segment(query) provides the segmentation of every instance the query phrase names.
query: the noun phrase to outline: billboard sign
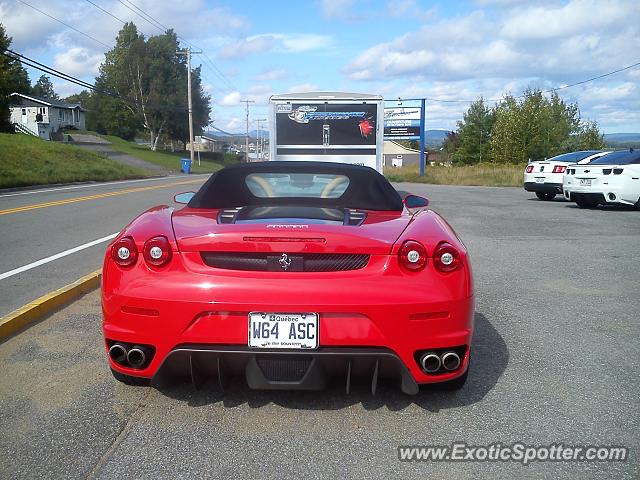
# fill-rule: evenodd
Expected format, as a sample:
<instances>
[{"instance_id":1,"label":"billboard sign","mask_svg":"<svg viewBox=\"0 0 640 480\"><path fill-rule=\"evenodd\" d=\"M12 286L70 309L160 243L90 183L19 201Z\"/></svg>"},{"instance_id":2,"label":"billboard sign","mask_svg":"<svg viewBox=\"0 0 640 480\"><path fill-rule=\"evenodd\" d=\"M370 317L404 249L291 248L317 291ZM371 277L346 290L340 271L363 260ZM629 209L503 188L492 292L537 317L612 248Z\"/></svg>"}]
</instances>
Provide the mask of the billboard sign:
<instances>
[{"instance_id":1,"label":"billboard sign","mask_svg":"<svg viewBox=\"0 0 640 480\"><path fill-rule=\"evenodd\" d=\"M393 107L384 109L384 140L411 140L420 138L420 126L422 113L420 107Z\"/></svg>"}]
</instances>

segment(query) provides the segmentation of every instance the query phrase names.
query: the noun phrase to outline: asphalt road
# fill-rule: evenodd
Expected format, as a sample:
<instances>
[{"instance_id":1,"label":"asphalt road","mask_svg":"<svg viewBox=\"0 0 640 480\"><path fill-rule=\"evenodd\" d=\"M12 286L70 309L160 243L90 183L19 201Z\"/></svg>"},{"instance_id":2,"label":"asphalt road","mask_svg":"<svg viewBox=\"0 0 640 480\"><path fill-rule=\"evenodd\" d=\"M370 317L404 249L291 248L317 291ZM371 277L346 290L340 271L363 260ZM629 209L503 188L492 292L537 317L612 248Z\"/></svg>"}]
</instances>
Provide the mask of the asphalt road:
<instances>
[{"instance_id":1,"label":"asphalt road","mask_svg":"<svg viewBox=\"0 0 640 480\"><path fill-rule=\"evenodd\" d=\"M196 190L208 176L194 175L108 183L102 183L48 188L25 191L0 193L0 302L0 317L51 291L64 286L101 267L104 252L109 239L95 245L5 278L3 276L33 263L104 238L119 231L136 216L148 208L160 204L173 205L173 195L183 191Z\"/></svg>"},{"instance_id":2,"label":"asphalt road","mask_svg":"<svg viewBox=\"0 0 640 480\"><path fill-rule=\"evenodd\" d=\"M402 185L397 188L427 195L463 238L472 254L477 298L472 370L466 387L455 394L431 389L413 398L383 384L374 397L363 384L348 396L338 386L319 393L251 391L239 384L223 395L210 383L198 392L185 385L161 391L145 387L129 387L114 381L108 370L101 338L99 294L94 292L0 346L0 478L328 478L640 478L639 344L640 212L620 209L580 210L565 201L541 202L520 189ZM526 466L509 462L410 463L398 462L397 445L447 445L460 440L471 445L508 444L519 441L529 445L624 445L631 450L626 463L539 462ZM110 232L110 227L94 232L94 237Z\"/></svg>"}]
</instances>

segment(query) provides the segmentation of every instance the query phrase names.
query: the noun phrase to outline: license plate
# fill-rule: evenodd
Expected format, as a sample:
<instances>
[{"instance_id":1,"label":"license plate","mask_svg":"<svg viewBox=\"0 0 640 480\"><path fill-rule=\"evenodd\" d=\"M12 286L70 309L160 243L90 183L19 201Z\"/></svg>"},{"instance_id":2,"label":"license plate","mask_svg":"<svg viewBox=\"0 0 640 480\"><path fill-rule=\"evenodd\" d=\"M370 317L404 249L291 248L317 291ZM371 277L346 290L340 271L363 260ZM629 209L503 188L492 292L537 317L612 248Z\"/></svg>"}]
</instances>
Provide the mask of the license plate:
<instances>
[{"instance_id":1,"label":"license plate","mask_svg":"<svg viewBox=\"0 0 640 480\"><path fill-rule=\"evenodd\" d=\"M545 179L544 177L536 177L536 183L544 183Z\"/></svg>"},{"instance_id":2,"label":"license plate","mask_svg":"<svg viewBox=\"0 0 640 480\"><path fill-rule=\"evenodd\" d=\"M249 347L260 348L301 349L314 349L318 347L318 313L285 313L251 312L249 316L249 324L248 343Z\"/></svg>"},{"instance_id":3,"label":"license plate","mask_svg":"<svg viewBox=\"0 0 640 480\"><path fill-rule=\"evenodd\" d=\"M592 182L592 180L590 179L580 179L580 185L583 186L591 186Z\"/></svg>"}]
</instances>

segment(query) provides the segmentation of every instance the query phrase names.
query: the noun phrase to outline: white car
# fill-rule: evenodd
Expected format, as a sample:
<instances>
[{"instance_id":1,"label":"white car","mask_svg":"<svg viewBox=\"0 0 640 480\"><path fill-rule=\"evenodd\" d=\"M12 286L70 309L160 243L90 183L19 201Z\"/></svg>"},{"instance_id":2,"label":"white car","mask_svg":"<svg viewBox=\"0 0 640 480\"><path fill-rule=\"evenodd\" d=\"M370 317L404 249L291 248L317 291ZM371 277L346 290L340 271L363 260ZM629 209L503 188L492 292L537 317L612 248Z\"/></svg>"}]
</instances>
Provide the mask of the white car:
<instances>
[{"instance_id":1,"label":"white car","mask_svg":"<svg viewBox=\"0 0 640 480\"><path fill-rule=\"evenodd\" d=\"M543 161L538 161L529 163L524 172L524 190L535 193L538 199L547 201L552 199L558 194L563 194L563 175L569 165L579 163L579 164L588 163L601 156L610 152L590 150L591 151L580 151L562 154Z\"/></svg>"},{"instance_id":2,"label":"white car","mask_svg":"<svg viewBox=\"0 0 640 480\"><path fill-rule=\"evenodd\" d=\"M634 205L640 210L640 151L629 150L612 152L593 161L587 165L570 165L563 181L563 189L565 198L576 202L580 208L593 208L601 204L615 204Z\"/></svg>"}]
</instances>

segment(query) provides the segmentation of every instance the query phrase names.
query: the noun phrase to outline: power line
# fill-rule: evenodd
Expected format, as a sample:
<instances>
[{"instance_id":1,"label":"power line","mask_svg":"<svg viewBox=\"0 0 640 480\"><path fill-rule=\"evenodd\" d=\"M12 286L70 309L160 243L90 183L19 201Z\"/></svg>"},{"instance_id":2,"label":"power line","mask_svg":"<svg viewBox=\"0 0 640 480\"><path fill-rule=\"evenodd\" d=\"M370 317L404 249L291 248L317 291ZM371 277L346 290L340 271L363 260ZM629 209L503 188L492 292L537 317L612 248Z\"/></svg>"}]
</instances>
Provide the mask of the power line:
<instances>
[{"instance_id":1,"label":"power line","mask_svg":"<svg viewBox=\"0 0 640 480\"><path fill-rule=\"evenodd\" d=\"M541 91L541 93L550 93L584 84L603 78L640 66L640 62L635 63L604 74L570 84ZM427 100L431 102L446 103L472 103L478 100L447 99L427 98ZM504 99L484 99L485 101L492 102L499 102ZM523 95L514 96L515 99L521 98L525 98L527 94L521 94ZM402 99L405 100L417 100L415 99Z\"/></svg>"},{"instance_id":2,"label":"power line","mask_svg":"<svg viewBox=\"0 0 640 480\"><path fill-rule=\"evenodd\" d=\"M28 66L69 82L91 90L97 93L118 99L131 105L137 107L135 100L129 97L126 97L114 92L97 88L95 85L77 78L48 66L19 53L13 51L9 49L5 49L5 51L0 52L3 55L13 59L17 59ZM187 107L183 105L178 105L170 110L183 113L187 113ZM146 103L146 105L153 108L164 108L167 106L163 104Z\"/></svg>"},{"instance_id":3,"label":"power line","mask_svg":"<svg viewBox=\"0 0 640 480\"><path fill-rule=\"evenodd\" d=\"M208 62L207 66L211 68L213 73L223 81L230 89L239 90L236 86L232 84L220 69L215 64L204 50L204 49L192 43L186 39L176 34L177 38L181 40L196 50L202 50L204 57ZM128 8L139 16L144 15L146 21L162 31L170 30L167 26L164 25L130 0L124 0L141 13L136 12L120 0L116 0ZM155 22L155 26L152 22L151 21Z\"/></svg>"},{"instance_id":4,"label":"power line","mask_svg":"<svg viewBox=\"0 0 640 480\"><path fill-rule=\"evenodd\" d=\"M122 1L121 0L117 0L118 2L119 3L144 20L148 23L154 27L158 29L163 33L167 30L169 29L167 28L163 28L160 23L156 24L151 21L155 19L150 18L152 17L147 18L147 16L143 10L142 13L140 13L133 9L128 5ZM136 7L139 11L140 9Z\"/></svg>"},{"instance_id":5,"label":"power line","mask_svg":"<svg viewBox=\"0 0 640 480\"><path fill-rule=\"evenodd\" d=\"M90 0L84 0L108 15L117 20L123 24L124 24L128 23L113 14Z\"/></svg>"},{"instance_id":6,"label":"power line","mask_svg":"<svg viewBox=\"0 0 640 480\"><path fill-rule=\"evenodd\" d=\"M17 0L21 3L46 16L73 30L78 33L102 45L107 48L111 48L109 45L82 31L72 26L53 16L22 0Z\"/></svg>"}]
</instances>

